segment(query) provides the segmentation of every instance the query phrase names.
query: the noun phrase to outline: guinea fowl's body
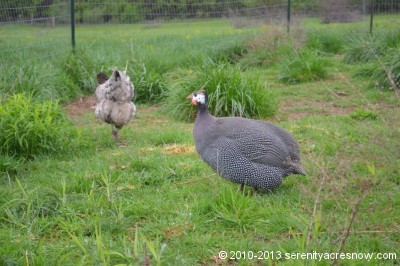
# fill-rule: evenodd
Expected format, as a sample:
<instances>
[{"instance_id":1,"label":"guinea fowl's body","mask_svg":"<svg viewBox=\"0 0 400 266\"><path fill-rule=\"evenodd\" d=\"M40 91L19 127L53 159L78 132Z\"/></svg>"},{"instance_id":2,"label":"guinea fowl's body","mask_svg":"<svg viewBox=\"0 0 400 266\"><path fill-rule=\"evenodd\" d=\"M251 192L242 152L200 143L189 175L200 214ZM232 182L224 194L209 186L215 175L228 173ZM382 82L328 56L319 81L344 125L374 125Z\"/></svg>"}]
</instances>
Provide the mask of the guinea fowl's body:
<instances>
[{"instance_id":1,"label":"guinea fowl's body","mask_svg":"<svg viewBox=\"0 0 400 266\"><path fill-rule=\"evenodd\" d=\"M126 124L130 121L135 114L136 108L132 100L134 93L134 89L133 85L130 81L130 78L122 71L115 70L109 79L104 73L99 73L97 77L99 84L95 92L96 104L95 110L96 116L106 123L111 124L112 128L112 135L116 140L118 137L118 131Z\"/></svg>"},{"instance_id":2,"label":"guinea fowl's body","mask_svg":"<svg viewBox=\"0 0 400 266\"><path fill-rule=\"evenodd\" d=\"M233 182L263 189L270 189L279 186L282 182L283 178L291 174L305 174L300 162L299 147L296 141L288 132L281 128L270 123L238 117L228 117L218 118L211 115L208 110L207 106L200 104L193 132L196 149L203 160L207 163L221 176Z\"/></svg>"}]
</instances>

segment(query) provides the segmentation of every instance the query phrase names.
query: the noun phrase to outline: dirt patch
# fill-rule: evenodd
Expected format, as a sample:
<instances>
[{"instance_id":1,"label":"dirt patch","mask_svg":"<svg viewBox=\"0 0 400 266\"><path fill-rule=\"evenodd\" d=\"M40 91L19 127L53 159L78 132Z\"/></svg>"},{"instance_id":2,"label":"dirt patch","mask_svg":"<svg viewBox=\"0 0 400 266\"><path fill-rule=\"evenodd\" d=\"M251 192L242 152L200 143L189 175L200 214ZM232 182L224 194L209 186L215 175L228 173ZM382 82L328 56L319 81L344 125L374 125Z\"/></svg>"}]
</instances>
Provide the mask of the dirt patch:
<instances>
[{"instance_id":1,"label":"dirt patch","mask_svg":"<svg viewBox=\"0 0 400 266\"><path fill-rule=\"evenodd\" d=\"M95 102L95 98L92 94L91 96L83 96L65 104L64 106L66 107L67 111L68 114L73 117L79 116L85 113L90 112L94 112L94 108L96 101Z\"/></svg>"}]
</instances>

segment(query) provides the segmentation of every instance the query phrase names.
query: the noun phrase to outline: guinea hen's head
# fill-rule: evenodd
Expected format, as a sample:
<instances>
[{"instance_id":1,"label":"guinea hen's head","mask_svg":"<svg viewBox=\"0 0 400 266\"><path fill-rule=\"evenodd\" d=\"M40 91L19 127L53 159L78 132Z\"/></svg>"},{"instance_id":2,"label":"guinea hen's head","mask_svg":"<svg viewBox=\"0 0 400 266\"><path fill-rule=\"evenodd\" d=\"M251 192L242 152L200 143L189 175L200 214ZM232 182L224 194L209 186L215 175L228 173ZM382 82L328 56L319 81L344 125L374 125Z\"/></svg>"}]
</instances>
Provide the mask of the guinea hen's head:
<instances>
[{"instance_id":1,"label":"guinea hen's head","mask_svg":"<svg viewBox=\"0 0 400 266\"><path fill-rule=\"evenodd\" d=\"M198 91L193 93L188 96L187 98L192 100L192 104L195 105L202 106L206 106L208 102L208 99L207 94L205 90L200 90Z\"/></svg>"}]
</instances>

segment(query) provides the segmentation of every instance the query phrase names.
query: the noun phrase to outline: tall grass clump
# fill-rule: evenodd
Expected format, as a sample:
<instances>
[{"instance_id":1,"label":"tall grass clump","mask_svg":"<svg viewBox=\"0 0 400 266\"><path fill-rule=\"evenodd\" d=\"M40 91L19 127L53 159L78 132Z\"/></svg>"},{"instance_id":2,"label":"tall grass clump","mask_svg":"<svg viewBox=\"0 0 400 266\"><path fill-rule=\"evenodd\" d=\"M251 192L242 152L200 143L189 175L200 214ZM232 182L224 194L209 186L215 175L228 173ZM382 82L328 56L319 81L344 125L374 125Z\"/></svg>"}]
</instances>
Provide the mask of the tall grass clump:
<instances>
[{"instance_id":1,"label":"tall grass clump","mask_svg":"<svg viewBox=\"0 0 400 266\"><path fill-rule=\"evenodd\" d=\"M161 74L151 70L147 68L145 64L136 64L133 71L135 71L131 77L132 82L135 88L135 103L145 103L152 104L159 103L164 97L166 93L167 89L167 85L163 78Z\"/></svg>"},{"instance_id":2,"label":"tall grass clump","mask_svg":"<svg viewBox=\"0 0 400 266\"><path fill-rule=\"evenodd\" d=\"M371 80L375 81L378 85L384 88L388 88L399 89L400 87L400 46L396 49L392 49L388 50L384 56L378 60L377 67L374 68L371 76Z\"/></svg>"},{"instance_id":3,"label":"tall grass clump","mask_svg":"<svg viewBox=\"0 0 400 266\"><path fill-rule=\"evenodd\" d=\"M357 73L358 76L368 76L374 83L380 87L388 88L389 87L395 88L400 86L400 32L389 31L391 32L380 33L372 36L371 35L359 36L353 39L350 46L347 51L345 59L346 63L362 63L364 64ZM366 65L365 63L370 63Z\"/></svg>"},{"instance_id":4,"label":"tall grass clump","mask_svg":"<svg viewBox=\"0 0 400 266\"><path fill-rule=\"evenodd\" d=\"M399 48L400 46L400 31L388 31L390 32L377 33L373 35L368 34L362 35L356 35L352 38L346 46L346 54L344 59L346 63L352 64L353 63L363 63L367 62L376 61L377 57L385 55L389 50Z\"/></svg>"},{"instance_id":5,"label":"tall grass clump","mask_svg":"<svg viewBox=\"0 0 400 266\"><path fill-rule=\"evenodd\" d=\"M171 88L168 96L167 105L167 111L174 117L180 120L191 121L194 117L196 111L187 99L188 94L201 89L207 90L209 103L208 106L211 113L216 116L262 117L271 116L276 112L277 105L274 97L257 78L244 78L241 68L226 64L216 63L209 60L204 65L196 67L193 71L187 72Z\"/></svg>"},{"instance_id":6,"label":"tall grass clump","mask_svg":"<svg viewBox=\"0 0 400 266\"><path fill-rule=\"evenodd\" d=\"M73 81L73 83L77 85L83 93L88 94L93 93L97 86L97 82L96 77L98 71L98 64L96 64L94 57L87 49L78 49L71 53L67 56L62 64L62 68L65 72L68 78Z\"/></svg>"},{"instance_id":7,"label":"tall grass clump","mask_svg":"<svg viewBox=\"0 0 400 266\"><path fill-rule=\"evenodd\" d=\"M293 84L304 82L308 82L323 79L328 76L328 71L327 66L329 65L329 61L325 58L321 57L316 51L312 51L307 49L300 51L294 51L280 66L280 73L279 80L286 83Z\"/></svg>"},{"instance_id":8,"label":"tall grass clump","mask_svg":"<svg viewBox=\"0 0 400 266\"><path fill-rule=\"evenodd\" d=\"M238 42L226 47L218 49L220 50L215 51L213 57L214 61L221 62L227 62L233 64L237 62L244 56L248 53L248 49L244 43L245 42Z\"/></svg>"},{"instance_id":9,"label":"tall grass clump","mask_svg":"<svg viewBox=\"0 0 400 266\"><path fill-rule=\"evenodd\" d=\"M317 50L324 53L333 54L338 54L342 52L344 48L345 38L343 34L340 34L336 31L310 31L307 33L306 48Z\"/></svg>"},{"instance_id":10,"label":"tall grass clump","mask_svg":"<svg viewBox=\"0 0 400 266\"><path fill-rule=\"evenodd\" d=\"M28 96L28 95L37 100L47 100L52 99L67 100L72 98L79 94L80 90L76 85L71 82L61 70L50 63L43 63L38 62L30 64L22 63L7 67L0 68L0 94L7 95L11 95L21 93Z\"/></svg>"},{"instance_id":11,"label":"tall grass clump","mask_svg":"<svg viewBox=\"0 0 400 266\"><path fill-rule=\"evenodd\" d=\"M360 63L364 63L374 61L376 56L382 54L384 48L377 44L376 40L373 36L369 35L357 35L352 37L347 45L345 53L344 61L349 64Z\"/></svg>"},{"instance_id":12,"label":"tall grass clump","mask_svg":"<svg viewBox=\"0 0 400 266\"><path fill-rule=\"evenodd\" d=\"M52 100L40 102L34 100L30 97L25 96L22 94L16 94L6 99L0 106L0 153L12 156L31 158L36 155L40 154L65 150L71 146L74 138L78 137L78 133L63 113L57 101Z\"/></svg>"}]
</instances>

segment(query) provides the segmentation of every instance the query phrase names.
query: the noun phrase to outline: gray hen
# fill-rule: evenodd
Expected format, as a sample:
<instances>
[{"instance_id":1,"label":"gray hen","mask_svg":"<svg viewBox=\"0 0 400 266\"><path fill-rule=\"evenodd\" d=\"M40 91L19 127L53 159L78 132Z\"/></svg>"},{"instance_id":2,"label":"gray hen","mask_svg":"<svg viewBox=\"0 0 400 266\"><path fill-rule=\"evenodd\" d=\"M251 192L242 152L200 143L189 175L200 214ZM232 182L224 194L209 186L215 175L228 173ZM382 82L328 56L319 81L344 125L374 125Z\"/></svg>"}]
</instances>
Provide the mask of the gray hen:
<instances>
[{"instance_id":1,"label":"gray hen","mask_svg":"<svg viewBox=\"0 0 400 266\"><path fill-rule=\"evenodd\" d=\"M99 73L97 77L99 84L95 91L96 105L95 110L96 116L106 123L111 124L112 128L112 134L114 139L118 139L118 131L133 118L136 112L136 108L132 101L132 97L134 96L134 89L133 85L130 81L130 77L126 75L125 71L121 71L115 70L109 79L105 73Z\"/></svg>"},{"instance_id":2,"label":"gray hen","mask_svg":"<svg viewBox=\"0 0 400 266\"><path fill-rule=\"evenodd\" d=\"M207 163L220 175L226 179L236 183L262 189L270 189L279 186L282 182L283 178L291 174L297 174L306 175L301 165L299 148L298 144L295 140L288 132L281 128L270 123L238 117L227 117L219 118L212 116L209 112L207 105L207 95L205 91L201 90L188 96L192 101L193 104L198 106L198 111L193 132L196 149L203 160Z\"/></svg>"}]
</instances>

